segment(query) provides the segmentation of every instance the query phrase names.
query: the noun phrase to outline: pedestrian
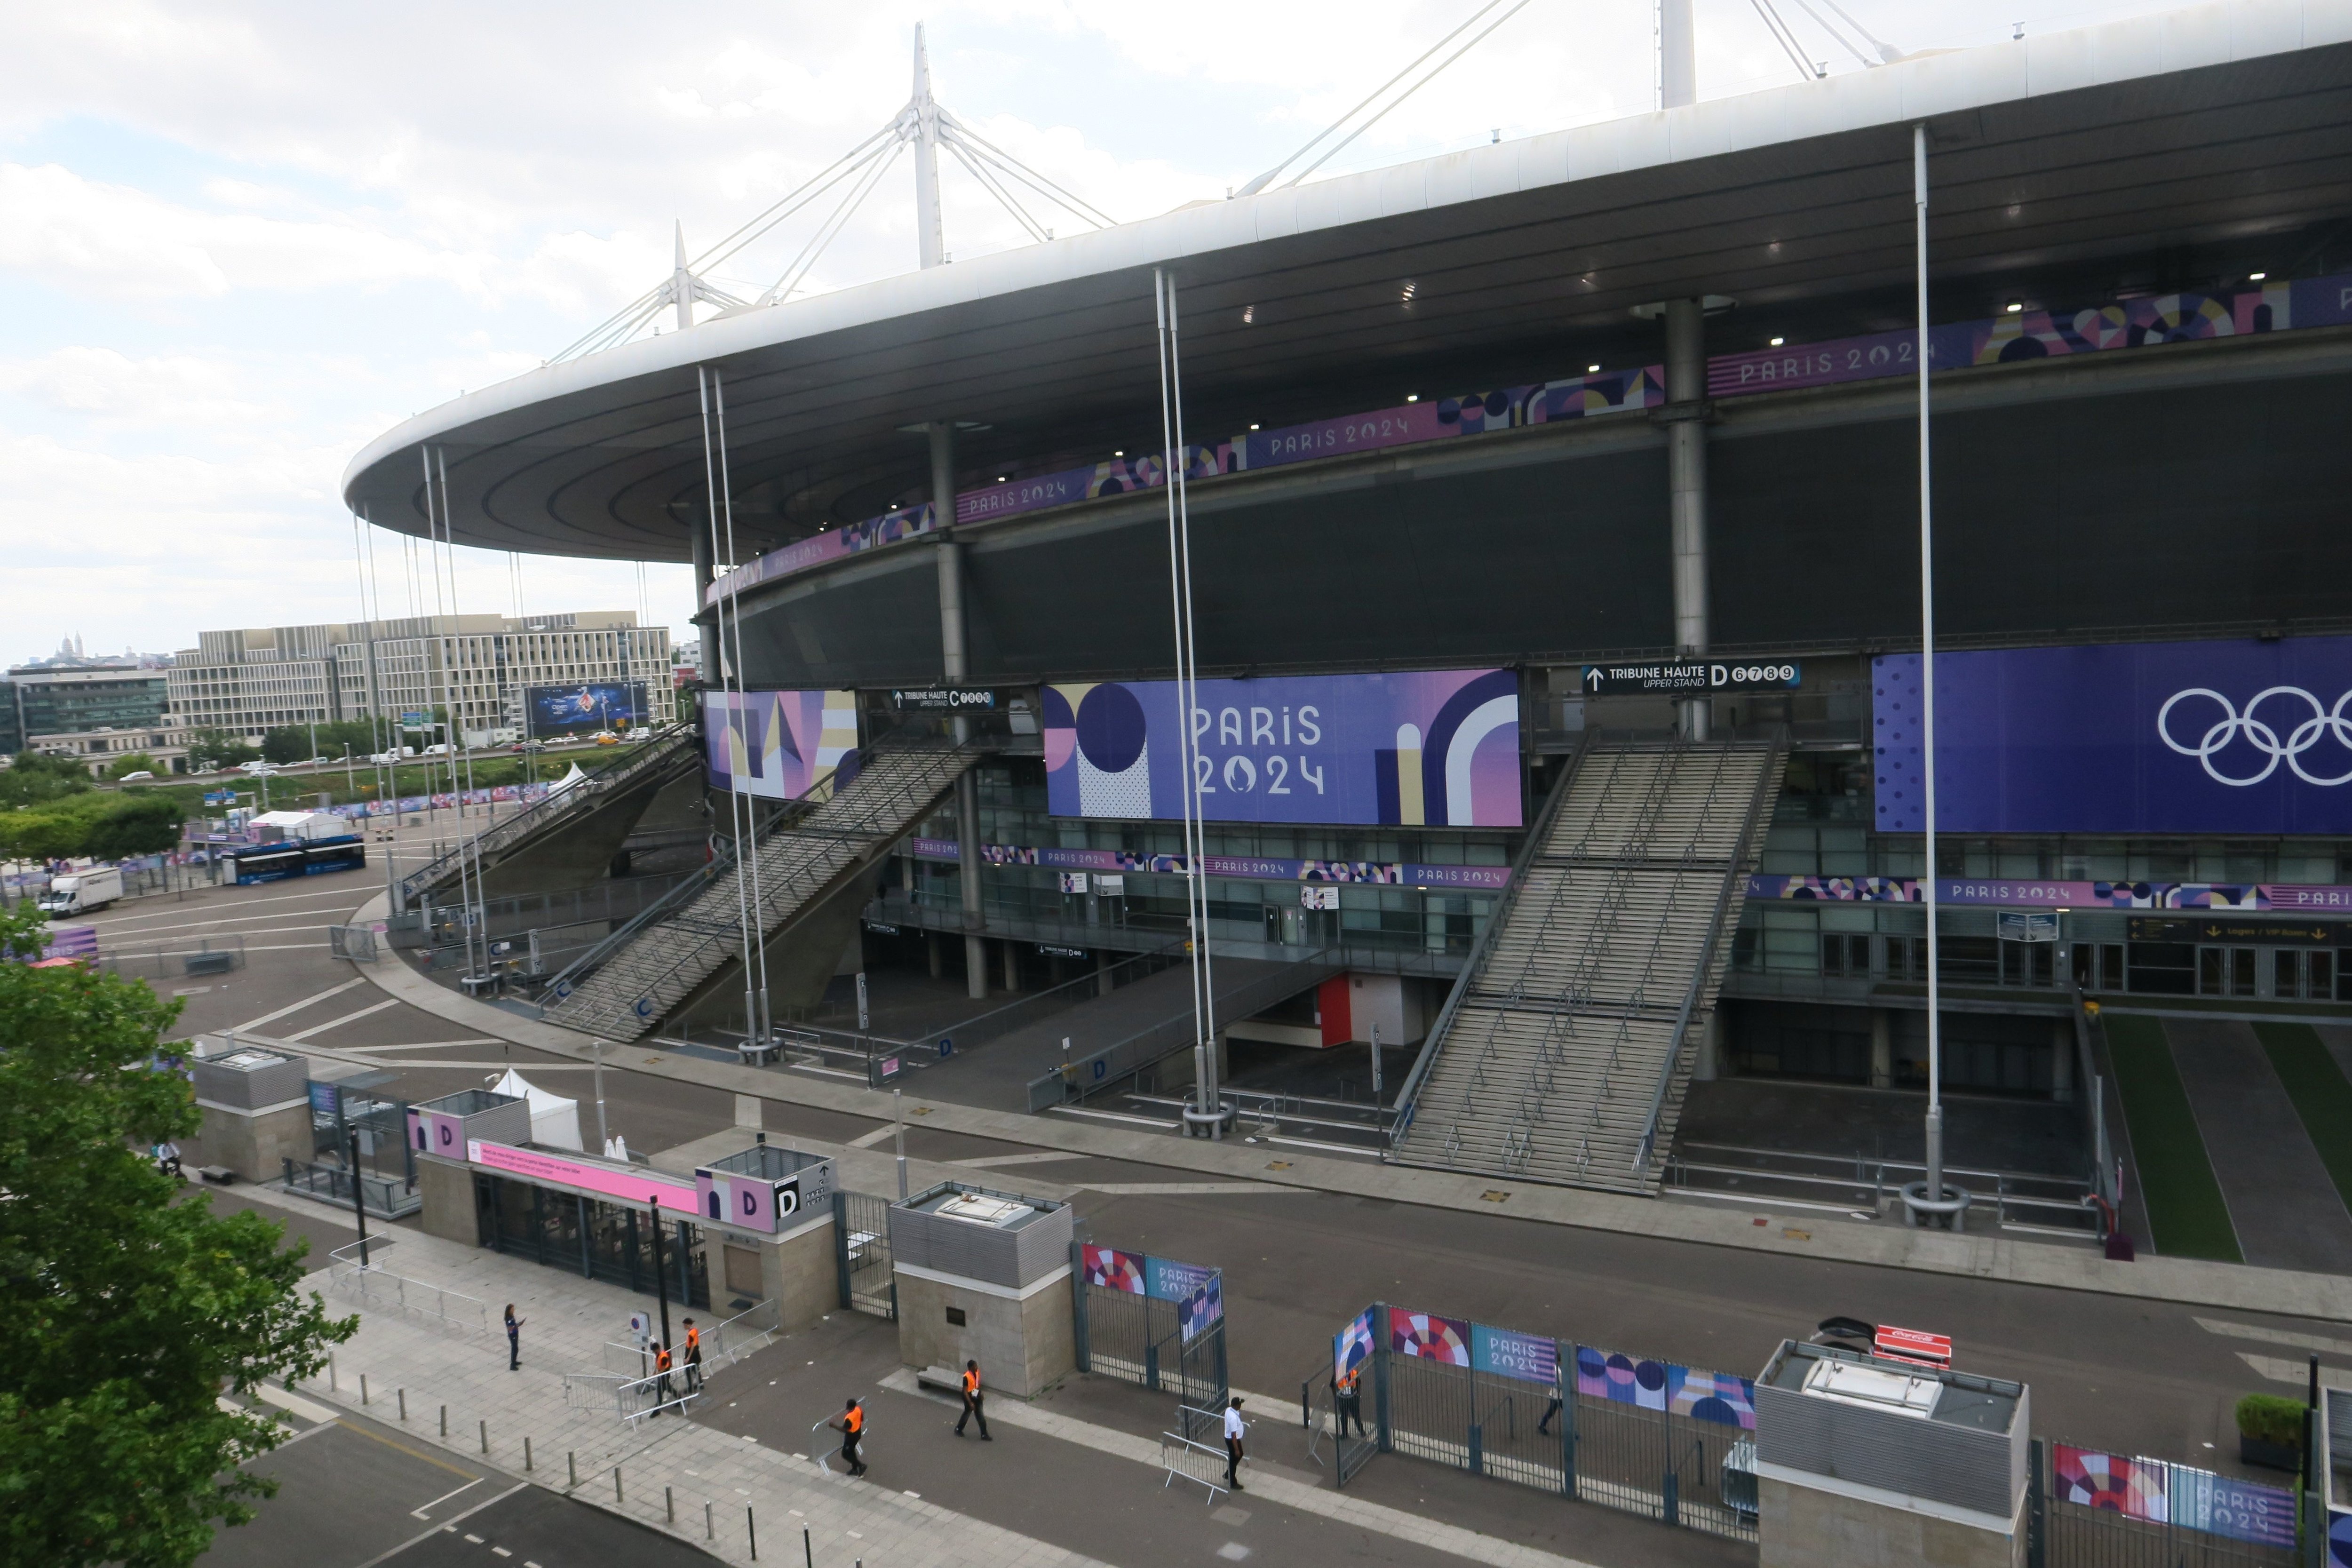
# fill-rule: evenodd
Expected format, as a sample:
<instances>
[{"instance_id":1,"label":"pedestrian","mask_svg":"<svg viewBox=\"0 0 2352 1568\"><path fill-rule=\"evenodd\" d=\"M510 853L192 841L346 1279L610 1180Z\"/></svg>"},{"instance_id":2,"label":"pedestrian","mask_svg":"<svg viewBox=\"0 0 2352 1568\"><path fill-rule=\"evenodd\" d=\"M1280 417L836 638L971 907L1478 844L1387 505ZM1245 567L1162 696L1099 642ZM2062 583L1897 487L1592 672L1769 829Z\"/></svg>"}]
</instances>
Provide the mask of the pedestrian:
<instances>
[{"instance_id":1,"label":"pedestrian","mask_svg":"<svg viewBox=\"0 0 2352 1568\"><path fill-rule=\"evenodd\" d=\"M667 1345L656 1340L653 1344L656 1373L658 1380L656 1385L656 1405L651 1414L658 1415L661 1407L672 1402L676 1394L670 1378L673 1363L672 1352Z\"/></svg>"},{"instance_id":2,"label":"pedestrian","mask_svg":"<svg viewBox=\"0 0 2352 1568\"><path fill-rule=\"evenodd\" d=\"M975 1360L968 1360L961 1379L962 1413L955 1428L955 1435L962 1436L967 1420L977 1421L981 1437L985 1441L993 1441L987 1426L982 1407L982 1378Z\"/></svg>"},{"instance_id":3,"label":"pedestrian","mask_svg":"<svg viewBox=\"0 0 2352 1568\"><path fill-rule=\"evenodd\" d=\"M698 1330L691 1317L684 1319L686 1334L684 1354L686 1387L688 1395L697 1394L701 1391L702 1382L701 1367L702 1354Z\"/></svg>"},{"instance_id":4,"label":"pedestrian","mask_svg":"<svg viewBox=\"0 0 2352 1568\"><path fill-rule=\"evenodd\" d=\"M1236 1492L1244 1489L1238 1479L1238 1467L1244 1456L1245 1425L1240 1413L1243 1398L1235 1394L1231 1399L1223 1417L1223 1430L1228 1457L1226 1488Z\"/></svg>"},{"instance_id":5,"label":"pedestrian","mask_svg":"<svg viewBox=\"0 0 2352 1568\"><path fill-rule=\"evenodd\" d=\"M1556 1394L1549 1397L1547 1407L1540 1419L1537 1429L1538 1434L1548 1436L1550 1423L1563 1412L1563 1400Z\"/></svg>"},{"instance_id":6,"label":"pedestrian","mask_svg":"<svg viewBox=\"0 0 2352 1568\"><path fill-rule=\"evenodd\" d=\"M517 1317L514 1304L509 1302L504 1309L503 1319L505 1331L509 1345L510 1370L519 1370L519 1344L520 1330L525 1321Z\"/></svg>"},{"instance_id":7,"label":"pedestrian","mask_svg":"<svg viewBox=\"0 0 2352 1568\"><path fill-rule=\"evenodd\" d=\"M862 1477L867 1468L859 1456L859 1447L865 1426L865 1415L859 1399L851 1396L842 1415L826 1424L844 1436L840 1453L848 1464L848 1474L854 1478Z\"/></svg>"},{"instance_id":8,"label":"pedestrian","mask_svg":"<svg viewBox=\"0 0 2352 1568\"><path fill-rule=\"evenodd\" d=\"M1349 1368L1335 1384L1335 1405L1338 1429L1335 1436L1344 1437L1351 1418L1360 1436L1367 1436L1361 1414L1361 1363Z\"/></svg>"}]
</instances>

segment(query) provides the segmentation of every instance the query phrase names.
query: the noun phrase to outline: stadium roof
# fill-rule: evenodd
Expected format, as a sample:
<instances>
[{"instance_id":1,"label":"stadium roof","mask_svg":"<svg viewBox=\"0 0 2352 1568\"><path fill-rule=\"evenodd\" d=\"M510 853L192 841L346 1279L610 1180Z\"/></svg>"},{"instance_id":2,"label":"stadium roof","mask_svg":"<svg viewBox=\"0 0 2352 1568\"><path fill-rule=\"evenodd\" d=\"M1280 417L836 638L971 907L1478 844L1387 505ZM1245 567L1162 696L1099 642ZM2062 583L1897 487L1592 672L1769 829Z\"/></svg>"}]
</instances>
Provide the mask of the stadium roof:
<instances>
[{"instance_id":1,"label":"stadium roof","mask_svg":"<svg viewBox=\"0 0 2352 1568\"><path fill-rule=\"evenodd\" d=\"M724 375L739 558L924 494L925 447L908 427L930 418L965 422L973 464L1157 443L1159 405L1150 273L1169 266L1181 277L1191 438L1222 439L1217 413L1349 384L1401 395L1414 367L1493 364L1497 384L1538 345L1626 332L1633 305L1702 292L1793 309L1900 287L1912 268L1911 125L1930 126L1931 254L1937 279L2012 279L2096 260L2199 246L2243 246L2352 213L2352 9L2310 0L2240 1L1956 52L1263 193L712 320L477 390L393 428L357 455L343 479L346 502L382 527L425 532L421 447L446 454L456 540L488 548L618 559L686 561L705 485L696 364Z\"/></svg>"}]
</instances>

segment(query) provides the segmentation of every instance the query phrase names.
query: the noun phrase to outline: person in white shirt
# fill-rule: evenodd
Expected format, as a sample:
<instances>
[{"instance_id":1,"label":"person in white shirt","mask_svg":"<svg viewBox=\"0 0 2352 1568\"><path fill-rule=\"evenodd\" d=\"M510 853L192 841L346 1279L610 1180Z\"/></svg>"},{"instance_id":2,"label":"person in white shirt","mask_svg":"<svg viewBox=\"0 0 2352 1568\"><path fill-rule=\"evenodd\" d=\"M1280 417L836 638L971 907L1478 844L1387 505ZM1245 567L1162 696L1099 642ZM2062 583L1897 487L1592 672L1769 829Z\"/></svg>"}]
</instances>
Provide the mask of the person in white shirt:
<instances>
[{"instance_id":1,"label":"person in white shirt","mask_svg":"<svg viewBox=\"0 0 2352 1568\"><path fill-rule=\"evenodd\" d=\"M1243 1399L1237 1395L1232 1397L1223 1416L1224 1439L1228 1454L1227 1489L1234 1491L1244 1489L1238 1481L1237 1467L1244 1456L1244 1440L1246 1426L1239 1411Z\"/></svg>"}]
</instances>

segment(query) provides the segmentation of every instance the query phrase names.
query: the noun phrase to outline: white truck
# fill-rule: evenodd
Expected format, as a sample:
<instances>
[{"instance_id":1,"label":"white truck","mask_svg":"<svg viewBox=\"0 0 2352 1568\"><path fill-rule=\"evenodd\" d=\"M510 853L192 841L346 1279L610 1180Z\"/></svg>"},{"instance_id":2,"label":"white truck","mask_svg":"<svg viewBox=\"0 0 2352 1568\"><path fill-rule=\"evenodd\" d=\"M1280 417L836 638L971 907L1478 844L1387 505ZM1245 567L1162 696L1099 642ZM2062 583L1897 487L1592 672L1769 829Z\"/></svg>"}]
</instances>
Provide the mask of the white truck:
<instances>
[{"instance_id":1,"label":"white truck","mask_svg":"<svg viewBox=\"0 0 2352 1568\"><path fill-rule=\"evenodd\" d=\"M53 916L86 913L107 907L125 894L121 869L113 867L100 867L58 874L52 879L48 890L37 900L38 908Z\"/></svg>"}]
</instances>

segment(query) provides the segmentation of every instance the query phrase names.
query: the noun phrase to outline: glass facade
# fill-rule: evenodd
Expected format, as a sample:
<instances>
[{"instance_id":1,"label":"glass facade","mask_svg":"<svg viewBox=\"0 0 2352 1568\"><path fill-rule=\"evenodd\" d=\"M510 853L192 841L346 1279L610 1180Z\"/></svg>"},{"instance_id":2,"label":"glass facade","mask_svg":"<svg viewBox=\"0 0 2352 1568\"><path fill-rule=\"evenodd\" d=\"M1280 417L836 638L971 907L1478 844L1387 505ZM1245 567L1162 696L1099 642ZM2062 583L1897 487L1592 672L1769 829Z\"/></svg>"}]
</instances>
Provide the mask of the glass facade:
<instances>
[{"instance_id":1,"label":"glass facade","mask_svg":"<svg viewBox=\"0 0 2352 1568\"><path fill-rule=\"evenodd\" d=\"M649 1211L499 1176L477 1173L474 1179L480 1244L648 1295L656 1295L654 1221ZM682 1306L709 1309L710 1302L708 1258L700 1226L667 1215L662 1216L659 1265L667 1276L667 1295Z\"/></svg>"},{"instance_id":2,"label":"glass facade","mask_svg":"<svg viewBox=\"0 0 2352 1568\"><path fill-rule=\"evenodd\" d=\"M132 729L160 726L167 710L168 677L163 670L15 671L9 676L14 700L14 719L19 736L84 733L102 729Z\"/></svg>"}]
</instances>

